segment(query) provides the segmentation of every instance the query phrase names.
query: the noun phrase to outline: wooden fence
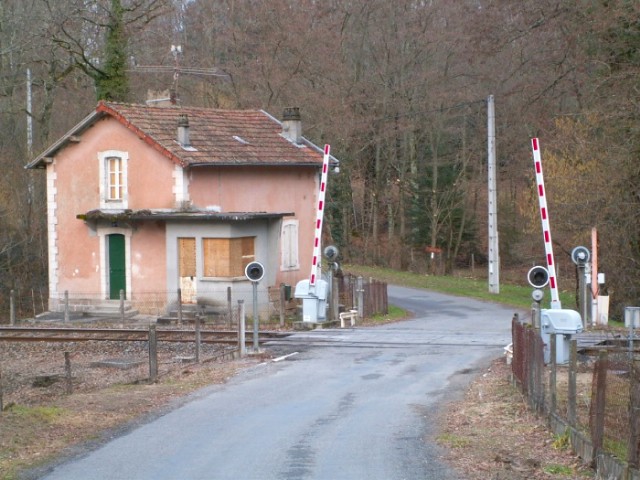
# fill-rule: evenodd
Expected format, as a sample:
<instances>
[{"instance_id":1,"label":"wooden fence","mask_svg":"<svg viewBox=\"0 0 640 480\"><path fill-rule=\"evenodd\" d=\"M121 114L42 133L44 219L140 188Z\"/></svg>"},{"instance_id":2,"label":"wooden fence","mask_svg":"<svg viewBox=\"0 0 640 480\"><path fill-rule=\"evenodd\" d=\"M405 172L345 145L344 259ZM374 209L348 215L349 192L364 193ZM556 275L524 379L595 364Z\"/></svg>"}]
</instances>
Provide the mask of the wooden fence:
<instances>
[{"instance_id":1,"label":"wooden fence","mask_svg":"<svg viewBox=\"0 0 640 480\"><path fill-rule=\"evenodd\" d=\"M540 334L532 325L520 322L516 314L512 323L513 348L512 371L514 382L526 397L531 408L546 417L556 434L566 436L575 452L587 463L592 465L597 471L598 477L613 480L640 480L640 355L631 348L621 346L619 342L607 343L586 349L578 354L577 340L571 339L568 365L558 365L556 361L556 343L561 335L551 335L549 365L544 364L543 343Z\"/></svg>"}]
</instances>

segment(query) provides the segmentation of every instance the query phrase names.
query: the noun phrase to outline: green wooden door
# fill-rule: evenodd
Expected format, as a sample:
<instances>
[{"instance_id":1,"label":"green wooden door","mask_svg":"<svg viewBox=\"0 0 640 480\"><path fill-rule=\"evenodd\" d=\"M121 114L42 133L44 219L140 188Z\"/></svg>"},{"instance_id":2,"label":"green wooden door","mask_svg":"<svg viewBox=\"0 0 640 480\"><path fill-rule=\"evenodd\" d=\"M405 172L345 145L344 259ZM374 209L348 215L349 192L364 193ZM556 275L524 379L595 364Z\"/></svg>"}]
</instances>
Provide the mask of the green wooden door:
<instances>
[{"instance_id":1,"label":"green wooden door","mask_svg":"<svg viewBox=\"0 0 640 480\"><path fill-rule=\"evenodd\" d=\"M119 299L120 294L120 290L124 290L126 299L126 282L125 259L125 237L121 234L110 234L108 238L109 268L109 299Z\"/></svg>"}]
</instances>

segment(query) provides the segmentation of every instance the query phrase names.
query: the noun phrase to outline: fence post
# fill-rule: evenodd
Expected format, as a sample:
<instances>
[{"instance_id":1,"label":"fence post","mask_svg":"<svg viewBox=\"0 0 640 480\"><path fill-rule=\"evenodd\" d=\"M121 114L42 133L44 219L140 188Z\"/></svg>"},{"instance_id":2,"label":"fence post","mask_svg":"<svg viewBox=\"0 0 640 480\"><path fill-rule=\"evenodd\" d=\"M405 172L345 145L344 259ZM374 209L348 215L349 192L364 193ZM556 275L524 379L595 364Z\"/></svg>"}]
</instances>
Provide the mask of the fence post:
<instances>
[{"instance_id":1,"label":"fence post","mask_svg":"<svg viewBox=\"0 0 640 480\"><path fill-rule=\"evenodd\" d=\"M232 296L232 289L229 285L227 288L227 297L228 319L228 327L230 328L232 327L233 319Z\"/></svg>"},{"instance_id":2,"label":"fence post","mask_svg":"<svg viewBox=\"0 0 640 480\"><path fill-rule=\"evenodd\" d=\"M246 348L245 325L245 311L244 300L240 299L238 301L238 339L240 355L241 358L246 356Z\"/></svg>"},{"instance_id":3,"label":"fence post","mask_svg":"<svg viewBox=\"0 0 640 480\"><path fill-rule=\"evenodd\" d=\"M557 382L557 335L550 335L550 374L549 381L550 401L549 412L552 416L556 413L557 401L557 392L556 388Z\"/></svg>"},{"instance_id":4,"label":"fence post","mask_svg":"<svg viewBox=\"0 0 640 480\"><path fill-rule=\"evenodd\" d=\"M339 315L340 293L340 287L338 279L335 275L332 279L332 289L331 306L332 316L333 320L339 320Z\"/></svg>"},{"instance_id":5,"label":"fence post","mask_svg":"<svg viewBox=\"0 0 640 480\"><path fill-rule=\"evenodd\" d=\"M182 295L181 288L177 288L177 298L178 318L178 325L181 325L183 322L182 298Z\"/></svg>"},{"instance_id":6,"label":"fence post","mask_svg":"<svg viewBox=\"0 0 640 480\"><path fill-rule=\"evenodd\" d=\"M150 325L149 328L148 340L149 356L149 379L151 383L156 383L158 374L157 341L157 334L155 325Z\"/></svg>"},{"instance_id":7,"label":"fence post","mask_svg":"<svg viewBox=\"0 0 640 480\"><path fill-rule=\"evenodd\" d=\"M576 386L577 378L577 340L574 339L570 341L570 358L568 376L568 395L567 417L570 427L577 428L577 384Z\"/></svg>"},{"instance_id":8,"label":"fence post","mask_svg":"<svg viewBox=\"0 0 640 480\"><path fill-rule=\"evenodd\" d=\"M606 380L608 364L608 352L605 350L599 352L599 356L596 364L594 373L595 377L594 381L595 389L592 395L590 418L590 430L593 447L593 453L592 464L596 465L597 457L603 448L604 432L604 425L606 390Z\"/></svg>"},{"instance_id":9,"label":"fence post","mask_svg":"<svg viewBox=\"0 0 640 480\"><path fill-rule=\"evenodd\" d=\"M638 468L638 460L640 456L640 402L640 364L637 359L631 359L631 377L629 380L629 416L630 420L629 433L629 442L627 454L627 461L631 468Z\"/></svg>"},{"instance_id":10,"label":"fence post","mask_svg":"<svg viewBox=\"0 0 640 480\"><path fill-rule=\"evenodd\" d=\"M119 305L121 322L124 324L125 320L125 304L124 302L125 298L125 294L123 289L120 289L119 294Z\"/></svg>"},{"instance_id":11,"label":"fence post","mask_svg":"<svg viewBox=\"0 0 640 480\"><path fill-rule=\"evenodd\" d=\"M253 291L253 350L255 354L259 353L259 323L258 300L258 282L251 282Z\"/></svg>"},{"instance_id":12,"label":"fence post","mask_svg":"<svg viewBox=\"0 0 640 480\"><path fill-rule=\"evenodd\" d=\"M282 328L285 324L285 284L281 282L279 290L279 309L280 325Z\"/></svg>"},{"instance_id":13,"label":"fence post","mask_svg":"<svg viewBox=\"0 0 640 480\"><path fill-rule=\"evenodd\" d=\"M535 393L534 377L533 373L534 365L535 345L536 331L529 329L526 333L526 361L527 391L527 397L530 408L534 408L533 400Z\"/></svg>"},{"instance_id":14,"label":"fence post","mask_svg":"<svg viewBox=\"0 0 640 480\"><path fill-rule=\"evenodd\" d=\"M195 321L195 359L196 363L200 363L201 341L201 322L203 321L201 316L197 315Z\"/></svg>"},{"instance_id":15,"label":"fence post","mask_svg":"<svg viewBox=\"0 0 640 480\"><path fill-rule=\"evenodd\" d=\"M0 414L4 411L3 398L3 393L2 374L2 370L0 366Z\"/></svg>"},{"instance_id":16,"label":"fence post","mask_svg":"<svg viewBox=\"0 0 640 480\"><path fill-rule=\"evenodd\" d=\"M535 368L535 384L536 396L535 394L536 402L536 411L541 414L545 408L545 385L543 381L544 364L544 344L540 335L536 335L534 358Z\"/></svg>"},{"instance_id":17,"label":"fence post","mask_svg":"<svg viewBox=\"0 0 640 480\"><path fill-rule=\"evenodd\" d=\"M640 433L640 362L635 359L631 359L630 398L630 430L627 459L630 467L634 468L638 468L638 461L640 457L639 447Z\"/></svg>"},{"instance_id":18,"label":"fence post","mask_svg":"<svg viewBox=\"0 0 640 480\"><path fill-rule=\"evenodd\" d=\"M364 293L363 280L362 276L358 276L356 286L357 300L357 304L358 318L360 322L364 319Z\"/></svg>"},{"instance_id":19,"label":"fence post","mask_svg":"<svg viewBox=\"0 0 640 480\"><path fill-rule=\"evenodd\" d=\"M67 350L65 353L64 351L65 366L66 394L71 395L73 387L72 386L72 374L70 356L70 354Z\"/></svg>"},{"instance_id":20,"label":"fence post","mask_svg":"<svg viewBox=\"0 0 640 480\"><path fill-rule=\"evenodd\" d=\"M538 302L533 302L531 305L532 319L532 323L535 330L539 333L541 327L540 323L541 318L540 303Z\"/></svg>"},{"instance_id":21,"label":"fence post","mask_svg":"<svg viewBox=\"0 0 640 480\"><path fill-rule=\"evenodd\" d=\"M65 290L64 295L64 321L65 323L69 322L69 294L68 290Z\"/></svg>"},{"instance_id":22,"label":"fence post","mask_svg":"<svg viewBox=\"0 0 640 480\"><path fill-rule=\"evenodd\" d=\"M15 291L12 289L10 292L10 325L15 325L16 318L15 305Z\"/></svg>"}]
</instances>

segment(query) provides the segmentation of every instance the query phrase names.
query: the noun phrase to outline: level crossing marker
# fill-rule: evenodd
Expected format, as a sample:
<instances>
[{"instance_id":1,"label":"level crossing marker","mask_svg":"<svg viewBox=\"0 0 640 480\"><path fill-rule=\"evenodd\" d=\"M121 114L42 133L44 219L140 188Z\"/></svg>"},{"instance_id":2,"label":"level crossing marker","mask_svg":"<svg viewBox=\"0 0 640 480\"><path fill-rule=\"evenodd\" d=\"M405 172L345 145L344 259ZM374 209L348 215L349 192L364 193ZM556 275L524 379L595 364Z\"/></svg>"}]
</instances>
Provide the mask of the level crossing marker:
<instances>
[{"instance_id":1,"label":"level crossing marker","mask_svg":"<svg viewBox=\"0 0 640 480\"><path fill-rule=\"evenodd\" d=\"M318 199L318 204L316 214L315 232L311 271L309 284L311 288L315 287L318 274L319 274L319 264L321 249L321 239L325 201L330 155L330 145L325 143L324 150L324 154L321 178Z\"/></svg>"},{"instance_id":2,"label":"level crossing marker","mask_svg":"<svg viewBox=\"0 0 640 480\"><path fill-rule=\"evenodd\" d=\"M552 244L548 210L545 191L544 180L539 142L538 138L532 138L532 143L533 155L536 177L537 188L545 249L547 264L547 268L549 275L549 283L551 294L551 309L562 309L559 297L553 250Z\"/></svg>"}]
</instances>

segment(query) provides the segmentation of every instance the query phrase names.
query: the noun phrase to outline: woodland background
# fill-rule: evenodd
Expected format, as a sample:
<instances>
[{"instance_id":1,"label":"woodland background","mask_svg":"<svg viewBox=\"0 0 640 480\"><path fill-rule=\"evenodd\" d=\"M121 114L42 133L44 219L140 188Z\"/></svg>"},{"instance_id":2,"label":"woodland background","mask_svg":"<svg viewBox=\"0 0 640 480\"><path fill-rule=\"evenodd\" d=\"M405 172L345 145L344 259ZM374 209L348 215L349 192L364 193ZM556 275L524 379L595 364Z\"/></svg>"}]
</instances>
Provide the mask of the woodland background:
<instances>
[{"instance_id":1,"label":"woodland background","mask_svg":"<svg viewBox=\"0 0 640 480\"><path fill-rule=\"evenodd\" d=\"M44 174L23 169L25 164L93 110L99 98L143 104L149 91L174 90L180 104L219 108L262 108L278 118L287 106L300 106L305 136L320 145L330 142L333 154L341 160L341 174L330 177L327 219L329 241L339 246L344 260L417 271L450 274L474 264L477 273L487 266L487 96L495 97L498 174L498 214L501 272L516 272L521 284L530 266L545 263L530 143L531 136L540 138L560 288L575 289L575 270L568 256L573 246L590 244L591 227L598 228L600 271L605 272L614 315L621 314L623 305L640 305L640 1L633 0L161 0L4 0L0 1L0 249L0 297L11 289L47 288ZM427 245L443 249L433 263L425 250ZM27 118L31 117L33 136L28 135Z\"/></svg>"}]
</instances>

